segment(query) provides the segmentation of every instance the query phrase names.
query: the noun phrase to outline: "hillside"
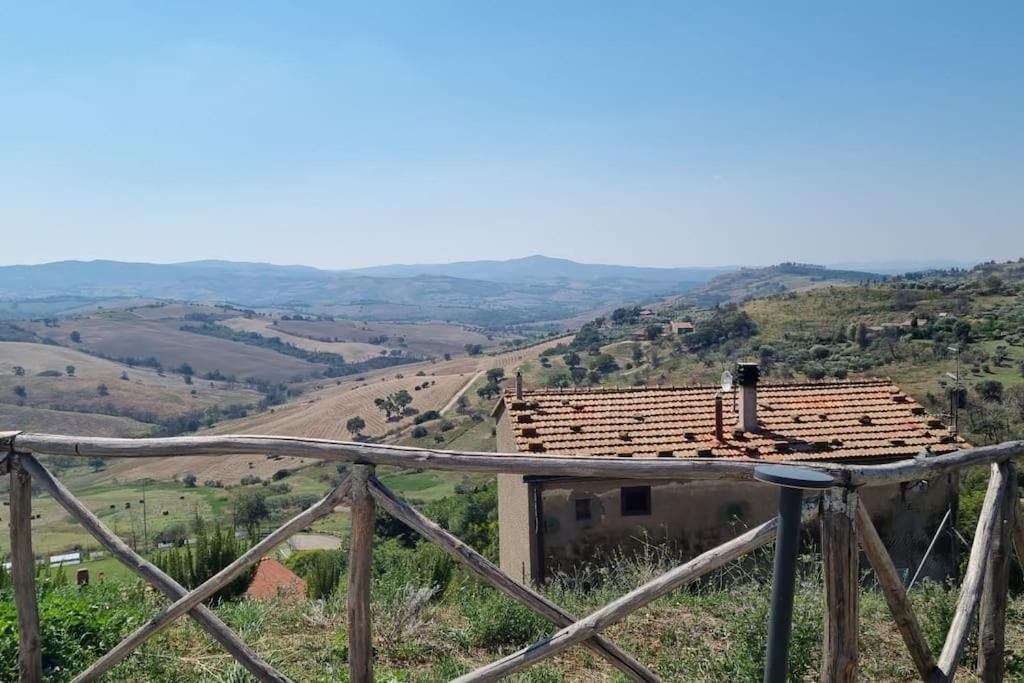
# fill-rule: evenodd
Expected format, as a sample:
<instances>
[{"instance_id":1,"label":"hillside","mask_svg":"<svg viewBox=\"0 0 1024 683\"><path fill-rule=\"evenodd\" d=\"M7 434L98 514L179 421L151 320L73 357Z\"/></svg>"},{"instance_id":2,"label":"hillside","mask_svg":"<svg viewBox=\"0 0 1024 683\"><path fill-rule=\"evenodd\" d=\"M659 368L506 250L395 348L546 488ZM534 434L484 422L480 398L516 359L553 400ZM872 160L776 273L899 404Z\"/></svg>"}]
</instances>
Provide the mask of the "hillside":
<instances>
[{"instance_id":1,"label":"hillside","mask_svg":"<svg viewBox=\"0 0 1024 683\"><path fill-rule=\"evenodd\" d=\"M68 261L37 265L0 267L0 318L21 319L72 314L146 298L211 303L229 303L248 308L274 308L362 320L391 320L404 321L449 320L480 325L497 326L563 319L622 300L650 299L684 292L722 269L661 269L579 264L569 261L534 257L506 262L481 262L432 266L386 267L356 271L329 271L306 267L220 261L202 261L172 264L130 263L110 261Z\"/></svg>"},{"instance_id":2,"label":"hillside","mask_svg":"<svg viewBox=\"0 0 1024 683\"><path fill-rule=\"evenodd\" d=\"M734 269L729 267L683 268L662 268L580 263L571 260L536 255L504 261L490 260L471 261L440 264L387 265L350 270L353 273L373 276L396 277L411 277L423 275L453 277L502 282L560 280L577 280L592 281L610 279L618 280L655 281L687 286L706 281L714 276Z\"/></svg>"},{"instance_id":3,"label":"hillside","mask_svg":"<svg viewBox=\"0 0 1024 683\"><path fill-rule=\"evenodd\" d=\"M721 303L734 303L794 291L803 291L821 287L849 285L882 280L884 276L867 272L833 269L820 266L792 263L784 263L764 268L743 268L737 271L721 274L686 295L686 299L692 301L701 306L710 306Z\"/></svg>"}]
</instances>

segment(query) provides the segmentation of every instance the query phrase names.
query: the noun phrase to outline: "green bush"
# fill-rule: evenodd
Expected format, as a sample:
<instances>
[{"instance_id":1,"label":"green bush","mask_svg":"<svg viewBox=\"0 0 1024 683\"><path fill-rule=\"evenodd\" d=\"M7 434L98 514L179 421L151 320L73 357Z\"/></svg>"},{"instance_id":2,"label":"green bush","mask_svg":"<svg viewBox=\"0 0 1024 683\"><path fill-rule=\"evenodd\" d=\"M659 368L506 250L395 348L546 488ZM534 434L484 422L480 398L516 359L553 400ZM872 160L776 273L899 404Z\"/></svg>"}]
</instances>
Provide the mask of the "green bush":
<instances>
[{"instance_id":1,"label":"green bush","mask_svg":"<svg viewBox=\"0 0 1024 683\"><path fill-rule=\"evenodd\" d=\"M307 597L314 599L326 599L332 596L338 588L345 570L346 561L343 554L339 552L324 551L313 557L310 564L308 574L304 576L307 583Z\"/></svg>"},{"instance_id":2,"label":"green bush","mask_svg":"<svg viewBox=\"0 0 1024 683\"><path fill-rule=\"evenodd\" d=\"M45 681L63 681L71 678L87 664L114 647L122 638L148 618L146 600L141 588L112 582L103 582L80 588L76 586L49 586L41 580L39 601L40 633ZM0 680L13 681L18 679L17 654L18 649L17 620L12 594L0 590Z\"/></svg>"},{"instance_id":3,"label":"green bush","mask_svg":"<svg viewBox=\"0 0 1024 683\"><path fill-rule=\"evenodd\" d=\"M469 623L469 635L473 645L495 651L520 648L534 642L550 632L550 624L537 614L492 589L485 588L478 590L467 590L460 598L460 608Z\"/></svg>"},{"instance_id":4,"label":"green bush","mask_svg":"<svg viewBox=\"0 0 1024 683\"><path fill-rule=\"evenodd\" d=\"M414 424L419 425L428 421L440 419L441 417L440 413L436 410L427 410L417 415L414 419Z\"/></svg>"},{"instance_id":5,"label":"green bush","mask_svg":"<svg viewBox=\"0 0 1024 683\"><path fill-rule=\"evenodd\" d=\"M206 522L197 516L193 522L194 541L178 547L171 547L157 554L155 558L155 564L179 583L190 589L194 589L226 567L245 552L246 546L237 538L234 527L222 528L218 521L210 528ZM214 600L225 600L238 596L245 592L255 572L255 567L251 567L231 583L216 594Z\"/></svg>"}]
</instances>

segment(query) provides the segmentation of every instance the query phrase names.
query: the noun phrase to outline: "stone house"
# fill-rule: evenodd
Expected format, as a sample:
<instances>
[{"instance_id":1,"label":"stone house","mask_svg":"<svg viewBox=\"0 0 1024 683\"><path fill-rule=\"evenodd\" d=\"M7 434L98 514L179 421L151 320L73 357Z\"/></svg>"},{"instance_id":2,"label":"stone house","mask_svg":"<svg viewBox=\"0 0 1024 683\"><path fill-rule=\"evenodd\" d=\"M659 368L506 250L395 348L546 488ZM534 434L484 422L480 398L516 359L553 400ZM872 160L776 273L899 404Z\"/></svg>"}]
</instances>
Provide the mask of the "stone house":
<instances>
[{"instance_id":1,"label":"stone house","mask_svg":"<svg viewBox=\"0 0 1024 683\"><path fill-rule=\"evenodd\" d=\"M684 335L694 332L694 324L690 321L679 320L670 322L671 334L679 336Z\"/></svg>"},{"instance_id":2,"label":"stone house","mask_svg":"<svg viewBox=\"0 0 1024 683\"><path fill-rule=\"evenodd\" d=\"M498 450L507 453L577 455L623 458L743 458L766 462L829 461L847 463L879 463L955 451L966 444L889 380L875 379L819 383L759 384L757 364L742 364L738 388L724 393L717 386L676 386L524 390L518 376L516 389L505 394L495 409ZM757 482L717 481L654 481L530 476L503 474L498 476L500 565L521 582L541 582L577 564L636 550L645 543L666 543L683 556L690 558L777 514L777 490ZM947 511L956 512L958 482L954 476L862 490L862 496L899 569L913 573ZM940 579L956 571L956 547L948 536L941 536L922 574Z\"/></svg>"}]
</instances>

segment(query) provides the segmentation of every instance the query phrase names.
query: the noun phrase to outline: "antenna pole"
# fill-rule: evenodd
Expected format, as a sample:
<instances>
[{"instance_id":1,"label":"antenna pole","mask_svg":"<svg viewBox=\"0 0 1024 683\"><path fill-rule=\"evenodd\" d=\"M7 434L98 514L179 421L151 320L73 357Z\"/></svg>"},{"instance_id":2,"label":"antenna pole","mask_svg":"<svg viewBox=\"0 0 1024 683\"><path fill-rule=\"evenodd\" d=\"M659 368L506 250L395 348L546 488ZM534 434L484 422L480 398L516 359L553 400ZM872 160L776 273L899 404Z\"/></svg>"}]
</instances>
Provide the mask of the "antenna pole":
<instances>
[{"instance_id":1,"label":"antenna pole","mask_svg":"<svg viewBox=\"0 0 1024 683\"><path fill-rule=\"evenodd\" d=\"M144 551L148 556L149 550L148 524L147 521L147 510L148 506L146 500L146 479L142 479L143 510L144 541Z\"/></svg>"}]
</instances>

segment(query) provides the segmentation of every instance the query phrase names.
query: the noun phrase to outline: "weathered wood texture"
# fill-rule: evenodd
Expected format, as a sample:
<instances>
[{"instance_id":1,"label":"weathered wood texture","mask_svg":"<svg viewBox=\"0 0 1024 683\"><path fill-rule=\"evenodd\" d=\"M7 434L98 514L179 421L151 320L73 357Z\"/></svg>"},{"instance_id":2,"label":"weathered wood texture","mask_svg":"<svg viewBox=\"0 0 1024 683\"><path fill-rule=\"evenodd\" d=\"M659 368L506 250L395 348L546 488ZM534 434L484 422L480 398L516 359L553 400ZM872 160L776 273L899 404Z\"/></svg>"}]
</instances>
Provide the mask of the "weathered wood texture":
<instances>
[{"instance_id":1,"label":"weathered wood texture","mask_svg":"<svg viewBox=\"0 0 1024 683\"><path fill-rule=\"evenodd\" d=\"M369 480L373 473L373 467L356 464L352 469L351 514L351 538L347 604L350 680L354 683L373 683L372 629L370 595L372 572L372 550L375 520L375 507L374 500L369 491Z\"/></svg>"},{"instance_id":2,"label":"weathered wood texture","mask_svg":"<svg viewBox=\"0 0 1024 683\"><path fill-rule=\"evenodd\" d=\"M461 562L482 580L544 617L560 628L569 626L576 620L573 616L542 595L517 582L475 550L397 497L374 478L370 483L370 491L382 509ZM609 640L599 634L582 643L601 656L633 681L658 682L657 676Z\"/></svg>"},{"instance_id":3,"label":"weathered wood texture","mask_svg":"<svg viewBox=\"0 0 1024 683\"><path fill-rule=\"evenodd\" d=\"M97 679L147 640L167 627L176 619L211 597L234 580L250 566L258 561L277 546L318 519L330 514L348 492L351 477L345 477L342 483L317 503L294 517L244 553L237 559L203 584L176 601L130 635L76 678L74 683L83 683Z\"/></svg>"},{"instance_id":4,"label":"weathered wood texture","mask_svg":"<svg viewBox=\"0 0 1024 683\"><path fill-rule=\"evenodd\" d=\"M923 681L931 681L935 672L936 662L922 631L899 574L862 501L859 501L857 508L857 532L858 540L873 569L880 588L912 659Z\"/></svg>"},{"instance_id":5,"label":"weathered wood texture","mask_svg":"<svg viewBox=\"0 0 1024 683\"><path fill-rule=\"evenodd\" d=\"M1014 509L1018 504L1016 471L1008 461L997 465L1006 480L1004 498L999 509L993 534L992 549L985 571L982 596L979 609L978 660L977 674L980 681L997 683L1003 680L1005 668L1004 654L1005 648L1006 603L1008 596L1011 547L1011 532L1014 521Z\"/></svg>"},{"instance_id":6,"label":"weathered wood texture","mask_svg":"<svg viewBox=\"0 0 1024 683\"><path fill-rule=\"evenodd\" d=\"M675 459L619 459L551 454L536 456L523 454L446 451L380 444L334 441L293 437L247 436L202 436L136 439L124 438L74 437L57 435L20 434L15 437L18 447L34 452L79 457L171 457L187 455L212 455L265 454L410 468L555 476L604 477L650 479L722 479L751 480L756 461L685 458ZM839 481L845 481L845 468L840 465L817 463L802 463L802 465L828 472Z\"/></svg>"},{"instance_id":7,"label":"weathered wood texture","mask_svg":"<svg viewBox=\"0 0 1024 683\"><path fill-rule=\"evenodd\" d=\"M38 608L35 587L35 564L31 536L31 476L22 466L20 455L12 454L10 458L10 513L11 573L17 617L19 642L18 655L19 680L23 683L36 683L42 680L42 666Z\"/></svg>"},{"instance_id":8,"label":"weathered wood texture","mask_svg":"<svg viewBox=\"0 0 1024 683\"><path fill-rule=\"evenodd\" d=\"M717 569L729 562L772 541L777 533L778 518L776 517L713 549L667 572L545 639L506 657L455 679L456 683L495 681L559 653L571 646L584 641L660 597ZM804 505L804 522L817 516L818 500L813 499Z\"/></svg>"},{"instance_id":9,"label":"weathered wood texture","mask_svg":"<svg viewBox=\"0 0 1024 683\"><path fill-rule=\"evenodd\" d=\"M48 493L97 540L111 554L141 578L155 587L172 600L177 600L187 595L187 590L153 564L136 553L122 540L112 532L39 462L30 456L21 455L22 464L40 487ZM277 672L259 657L210 610L202 605L197 605L188 613L197 623L258 680L264 683L288 683L289 679Z\"/></svg>"},{"instance_id":10,"label":"weathered wood texture","mask_svg":"<svg viewBox=\"0 0 1024 683\"><path fill-rule=\"evenodd\" d=\"M858 601L859 582L858 567L858 546L855 520L858 498L856 493L844 488L832 488L822 496L822 513L820 519L824 580L824 598L825 606L823 651L820 680L824 683L851 682L857 679L859 614Z\"/></svg>"},{"instance_id":11,"label":"weathered wood texture","mask_svg":"<svg viewBox=\"0 0 1024 683\"><path fill-rule=\"evenodd\" d=\"M1011 531L1012 541L1017 559L1023 569L1024 567L1024 510L1022 510L1018 499L1014 499L1011 507L1014 521Z\"/></svg>"},{"instance_id":12,"label":"weathered wood texture","mask_svg":"<svg viewBox=\"0 0 1024 683\"><path fill-rule=\"evenodd\" d=\"M753 468L759 463L733 460L689 458L683 459L633 459L626 461L597 457L557 455L530 456L525 454L448 451L399 446L290 437L235 435L132 439L15 433L10 439L18 448L31 452L82 457L167 457L193 455L269 454L351 462L364 464L436 469L553 476L588 476L651 479L752 479ZM997 445L965 449L950 454L915 458L882 465L846 465L801 461L800 465L828 472L842 485L869 486L931 478L968 467L979 466L1024 456L1024 441L1012 441Z\"/></svg>"},{"instance_id":13,"label":"weathered wood texture","mask_svg":"<svg viewBox=\"0 0 1024 683\"><path fill-rule=\"evenodd\" d=\"M1024 441L1008 441L997 445L969 448L942 455L916 458L891 463L875 465L855 465L845 468L851 486L871 486L933 478L968 468L988 465L1024 456Z\"/></svg>"},{"instance_id":14,"label":"weathered wood texture","mask_svg":"<svg viewBox=\"0 0 1024 683\"><path fill-rule=\"evenodd\" d=\"M937 680L952 680L959 665L970 627L979 605L986 565L992 549L994 534L1007 492L1007 469L992 464L990 480L976 530L965 575L962 584L954 616L938 661Z\"/></svg>"}]
</instances>

